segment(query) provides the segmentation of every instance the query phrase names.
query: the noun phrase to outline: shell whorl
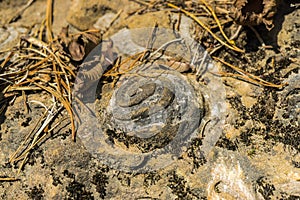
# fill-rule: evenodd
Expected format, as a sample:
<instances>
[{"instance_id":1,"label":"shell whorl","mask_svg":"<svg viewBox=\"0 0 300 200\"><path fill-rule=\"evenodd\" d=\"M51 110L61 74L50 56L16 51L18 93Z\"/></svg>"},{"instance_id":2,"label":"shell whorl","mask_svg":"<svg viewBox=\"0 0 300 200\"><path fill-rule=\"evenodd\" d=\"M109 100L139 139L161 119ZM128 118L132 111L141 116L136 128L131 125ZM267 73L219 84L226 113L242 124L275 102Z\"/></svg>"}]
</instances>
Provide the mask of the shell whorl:
<instances>
[{"instance_id":1,"label":"shell whorl","mask_svg":"<svg viewBox=\"0 0 300 200\"><path fill-rule=\"evenodd\" d=\"M185 34L180 38L171 30L161 29L158 34L162 37L153 46L153 51L148 60L141 61L125 73L121 73L113 82L102 82L101 77L108 67L101 62L103 55L103 48L99 48L91 52L83 64L76 81L74 96L81 100L81 104L75 101L73 105L81 122L78 126L78 134L83 144L91 154L109 166L123 171L138 172L152 171L165 167L176 160L188 146L192 139L196 137L203 137L202 151L207 155L215 144L222 133L222 128L224 121L225 106L224 99L226 95L222 83L219 78L213 75L217 70L201 46ZM151 33L152 29L140 29L136 30L123 30L111 37L114 44L114 52L126 57L145 51L144 39L139 43L131 38L137 39L136 34L148 36L142 33ZM201 71L201 76L206 79L206 84L203 85L197 81L196 76L188 76L170 66L169 57L176 52L176 57L181 57L185 66L193 66L196 70ZM205 134L200 133L205 123ZM208 125L204 121L209 121ZM171 54L162 53L166 52Z\"/></svg>"}]
</instances>

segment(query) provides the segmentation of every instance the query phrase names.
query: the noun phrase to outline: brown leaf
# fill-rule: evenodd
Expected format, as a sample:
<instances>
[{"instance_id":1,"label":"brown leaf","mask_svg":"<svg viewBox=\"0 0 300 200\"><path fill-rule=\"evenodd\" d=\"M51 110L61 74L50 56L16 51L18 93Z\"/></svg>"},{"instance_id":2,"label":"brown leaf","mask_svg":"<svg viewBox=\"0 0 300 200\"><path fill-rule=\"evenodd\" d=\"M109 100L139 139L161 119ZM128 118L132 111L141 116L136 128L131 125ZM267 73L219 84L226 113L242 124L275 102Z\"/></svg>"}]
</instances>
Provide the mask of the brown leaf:
<instances>
[{"instance_id":1,"label":"brown leaf","mask_svg":"<svg viewBox=\"0 0 300 200\"><path fill-rule=\"evenodd\" d=\"M71 56L71 59L75 61L81 61L84 57L86 53L85 50L86 44L81 38L81 36L77 37L79 38L75 38L69 43L68 48L68 50Z\"/></svg>"},{"instance_id":2,"label":"brown leaf","mask_svg":"<svg viewBox=\"0 0 300 200\"><path fill-rule=\"evenodd\" d=\"M279 0L236 0L231 10L232 16L234 19L236 23L243 25L254 25L265 24L266 28L269 30L273 28L273 17L277 10L277 8L279 4Z\"/></svg>"}]
</instances>

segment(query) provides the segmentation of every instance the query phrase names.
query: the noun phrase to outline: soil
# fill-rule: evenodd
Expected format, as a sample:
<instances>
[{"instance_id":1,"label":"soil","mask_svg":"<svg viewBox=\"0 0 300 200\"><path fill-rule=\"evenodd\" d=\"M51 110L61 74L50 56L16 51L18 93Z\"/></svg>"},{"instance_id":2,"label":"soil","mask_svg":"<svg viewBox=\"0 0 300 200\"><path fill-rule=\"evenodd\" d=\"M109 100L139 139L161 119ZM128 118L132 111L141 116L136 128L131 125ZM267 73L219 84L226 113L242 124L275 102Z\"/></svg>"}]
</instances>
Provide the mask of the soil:
<instances>
[{"instance_id":1,"label":"soil","mask_svg":"<svg viewBox=\"0 0 300 200\"><path fill-rule=\"evenodd\" d=\"M195 137L174 162L164 168L142 173L122 171L104 163L99 158L89 151L80 137L74 142L71 137L71 128L69 122L63 119L68 116L66 111L62 111L51 124L62 120L62 124L54 129L50 137L31 151L25 165L18 175L20 163L10 164L9 159L38 121L45 111L41 103L47 106L51 104L51 96L45 92L32 92L27 94L28 110L24 104L24 99L21 93L6 102L4 110L0 116L0 177L16 177L17 181L0 181L0 199L7 199L292 199L300 199L300 64L300 5L295 1L284 1L278 6L273 21L274 27L269 31L264 23L253 27L259 34L264 43L263 45L249 26L244 25L235 41L238 47L245 49L245 53L238 53L223 47L216 51L213 56L223 59L251 74L275 84L288 83L282 88L266 87L252 82L230 77L221 77L221 83L224 90L225 121L218 139L207 152L203 144L210 138L209 131L204 132L205 137ZM58 0L53 3L53 34L58 35L63 27L69 25L72 31L83 31L89 29L99 29L103 31L103 39L108 38L124 28L129 30L142 27L153 27L156 21L159 27L172 28L174 19L178 19L178 13L161 3L144 10L149 1L138 1L122 0L114 1L106 0L100 1ZM15 19L16 9L26 5L27 1L5 1L0 1L0 57L1 63L7 55L4 51L17 45L21 35L27 34L44 20L47 5L45 0L35 1ZM212 39L192 21L190 28L205 48L210 49ZM234 33L239 25L232 23L225 28L226 33ZM187 68L178 71L188 78L193 75L193 69ZM217 64L221 71L229 73L236 73L232 68ZM113 24L110 23L121 9L121 14ZM183 1L176 1L179 6L184 5ZM201 77L197 84L205 84ZM210 123L206 129L210 130ZM14 22L8 23L12 18Z\"/></svg>"}]
</instances>

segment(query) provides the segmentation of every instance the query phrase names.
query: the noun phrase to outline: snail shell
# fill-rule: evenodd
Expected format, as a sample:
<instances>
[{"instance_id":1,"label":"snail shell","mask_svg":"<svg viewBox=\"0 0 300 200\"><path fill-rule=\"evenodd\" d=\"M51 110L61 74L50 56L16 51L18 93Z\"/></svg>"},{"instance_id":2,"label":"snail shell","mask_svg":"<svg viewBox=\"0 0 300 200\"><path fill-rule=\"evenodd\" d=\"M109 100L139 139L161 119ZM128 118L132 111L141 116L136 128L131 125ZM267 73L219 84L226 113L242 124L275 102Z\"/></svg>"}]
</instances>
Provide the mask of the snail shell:
<instances>
[{"instance_id":1,"label":"snail shell","mask_svg":"<svg viewBox=\"0 0 300 200\"><path fill-rule=\"evenodd\" d=\"M204 136L202 149L205 155L209 153L222 133L222 126L224 122L225 110L225 91L219 78L212 74L218 71L211 62L207 62L207 56L203 57L203 49L195 41L183 34L182 38L177 38L178 34L174 34L173 30L160 29L157 33L158 42L153 44L154 58L138 65L118 78L115 84L105 83L100 80L107 67L101 60L103 60L103 48L98 47L89 54L78 73L74 88L74 96L81 100L81 104L75 101L73 103L74 110L78 115L81 122L77 127L80 140L91 154L109 166L119 170L131 172L141 172L157 170L170 164L180 156L192 138ZM153 29L122 30L110 38L114 44L113 51L126 57L148 49L144 45L146 39L141 36L148 38ZM161 48L165 52L172 51L168 56L175 54L190 63L182 63L196 67L206 83L203 85L198 82L195 75L190 77L180 73L168 65L168 60L157 50ZM200 132L205 123L205 134Z\"/></svg>"},{"instance_id":2,"label":"snail shell","mask_svg":"<svg viewBox=\"0 0 300 200\"><path fill-rule=\"evenodd\" d=\"M114 91L107 108L107 113L108 119L102 127L114 127L114 130L124 134L142 153L149 152L157 148L162 148L172 140L177 139L182 141L193 133L198 126L205 110L202 97L197 97L194 89L184 77L179 73L166 66L155 64L148 64L145 70L136 75L125 77L120 81L120 86ZM171 148L174 153L177 148L177 143Z\"/></svg>"}]
</instances>

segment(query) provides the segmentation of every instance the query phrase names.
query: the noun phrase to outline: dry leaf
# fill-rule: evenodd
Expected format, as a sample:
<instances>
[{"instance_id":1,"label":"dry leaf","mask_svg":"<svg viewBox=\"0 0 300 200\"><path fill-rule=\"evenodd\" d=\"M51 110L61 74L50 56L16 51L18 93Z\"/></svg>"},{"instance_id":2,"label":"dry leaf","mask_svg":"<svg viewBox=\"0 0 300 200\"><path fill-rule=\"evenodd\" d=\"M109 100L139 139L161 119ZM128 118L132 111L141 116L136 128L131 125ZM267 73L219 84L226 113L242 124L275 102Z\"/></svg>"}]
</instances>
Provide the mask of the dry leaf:
<instances>
[{"instance_id":1,"label":"dry leaf","mask_svg":"<svg viewBox=\"0 0 300 200\"><path fill-rule=\"evenodd\" d=\"M273 17L275 14L277 10L277 6L279 5L279 0L236 0L233 7L231 11L234 19L238 24L245 25L258 25L263 23L265 24L267 29L269 30L273 28L274 24L273 23Z\"/></svg>"}]
</instances>

